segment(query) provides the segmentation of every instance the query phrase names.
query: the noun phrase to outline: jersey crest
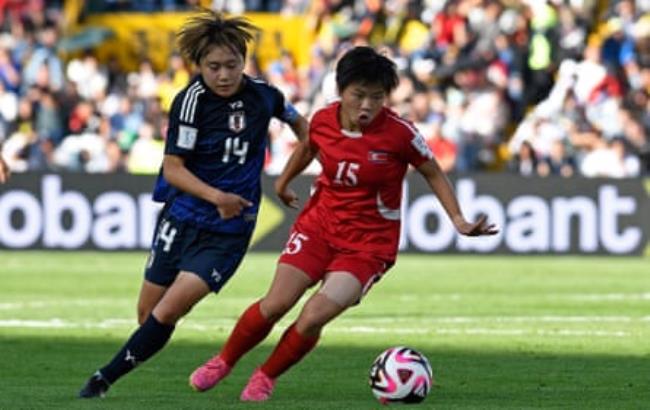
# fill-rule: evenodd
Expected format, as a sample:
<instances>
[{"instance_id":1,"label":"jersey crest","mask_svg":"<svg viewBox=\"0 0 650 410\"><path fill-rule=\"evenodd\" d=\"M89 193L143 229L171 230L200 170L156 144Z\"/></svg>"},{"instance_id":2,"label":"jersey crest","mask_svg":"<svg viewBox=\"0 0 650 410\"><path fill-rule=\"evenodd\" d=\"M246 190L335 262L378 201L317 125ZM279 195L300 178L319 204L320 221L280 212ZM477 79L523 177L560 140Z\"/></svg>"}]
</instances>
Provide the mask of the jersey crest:
<instances>
[{"instance_id":1,"label":"jersey crest","mask_svg":"<svg viewBox=\"0 0 650 410\"><path fill-rule=\"evenodd\" d=\"M228 125L229 123L229 129L234 132L238 133L242 131L246 128L246 119L244 111L238 111L229 114Z\"/></svg>"}]
</instances>

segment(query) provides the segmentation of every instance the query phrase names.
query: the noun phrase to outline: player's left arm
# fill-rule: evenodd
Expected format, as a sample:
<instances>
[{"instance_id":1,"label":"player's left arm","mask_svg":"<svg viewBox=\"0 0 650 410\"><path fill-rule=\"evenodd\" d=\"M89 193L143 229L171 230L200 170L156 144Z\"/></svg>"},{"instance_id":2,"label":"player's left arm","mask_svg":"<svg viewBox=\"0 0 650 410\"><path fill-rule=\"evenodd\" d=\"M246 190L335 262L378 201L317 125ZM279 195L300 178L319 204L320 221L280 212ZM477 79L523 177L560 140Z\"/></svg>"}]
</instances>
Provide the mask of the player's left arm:
<instances>
[{"instance_id":1,"label":"player's left arm","mask_svg":"<svg viewBox=\"0 0 650 410\"><path fill-rule=\"evenodd\" d=\"M419 165L416 169L423 176L430 187L437 197L459 233L468 236L493 235L499 232L494 224L489 224L486 215L482 215L474 222L467 221L463 215L453 188L451 184L434 157Z\"/></svg>"},{"instance_id":2,"label":"player's left arm","mask_svg":"<svg viewBox=\"0 0 650 410\"><path fill-rule=\"evenodd\" d=\"M309 123L307 119L303 116L298 113L295 118L289 125L293 132L296 136L299 141L306 141L308 137L309 129Z\"/></svg>"}]
</instances>

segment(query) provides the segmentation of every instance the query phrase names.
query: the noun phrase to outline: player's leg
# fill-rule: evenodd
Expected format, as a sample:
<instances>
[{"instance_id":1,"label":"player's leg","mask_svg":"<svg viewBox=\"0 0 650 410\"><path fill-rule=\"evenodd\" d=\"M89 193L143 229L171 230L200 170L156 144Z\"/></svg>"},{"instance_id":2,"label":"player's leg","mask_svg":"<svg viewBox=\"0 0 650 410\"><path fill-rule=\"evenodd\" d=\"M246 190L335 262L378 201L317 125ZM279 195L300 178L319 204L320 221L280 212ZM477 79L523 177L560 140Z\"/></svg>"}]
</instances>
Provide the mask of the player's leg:
<instances>
[{"instance_id":1,"label":"player's leg","mask_svg":"<svg viewBox=\"0 0 650 410\"><path fill-rule=\"evenodd\" d=\"M330 260L331 252L327 243L321 240L319 235L304 231L299 227L295 227L279 260L272 283L266 295L260 300L248 307L239 319L221 352L196 369L190 377L190 384L195 390L204 391L213 387L226 376L239 359L263 340L270 332L274 324L297 302L307 289L320 280Z\"/></svg>"},{"instance_id":2,"label":"player's leg","mask_svg":"<svg viewBox=\"0 0 650 410\"><path fill-rule=\"evenodd\" d=\"M140 291L137 307L137 312L138 324L142 325L149 316L155 307L162 298L168 288L167 286L163 286L152 282L144 278Z\"/></svg>"},{"instance_id":3,"label":"player's leg","mask_svg":"<svg viewBox=\"0 0 650 410\"><path fill-rule=\"evenodd\" d=\"M219 353L193 372L190 378L190 385L197 391L205 391L213 387L229 374L232 368L242 356L252 349L267 337L276 322L291 309L304 293L315 282L305 272L291 265L279 263L273 281L269 290L263 298L249 306L239 318L228 339Z\"/></svg>"},{"instance_id":4,"label":"player's leg","mask_svg":"<svg viewBox=\"0 0 650 410\"><path fill-rule=\"evenodd\" d=\"M328 274L323 285L319 291L311 296L303 308L298 318L285 332L272 353L267 360L259 369L255 371L241 395L241 399L245 401L263 401L268 399L272 393L275 383L275 379L301 360L314 348L319 338L322 328L329 322L342 313L349 307L358 302L362 294L362 285L354 275L346 272L333 272Z\"/></svg>"},{"instance_id":5,"label":"player's leg","mask_svg":"<svg viewBox=\"0 0 650 410\"><path fill-rule=\"evenodd\" d=\"M159 214L149 255L146 262L145 273L145 277L141 286L137 306L137 316L138 324L142 325L150 315L154 308L162 298L165 292L175 279L179 271L177 267L177 263L179 259L177 250L180 248L185 232L185 227L166 218L166 211L164 208ZM171 235L166 235L164 240L160 240L159 233L162 229L165 232L175 232Z\"/></svg>"},{"instance_id":6,"label":"player's leg","mask_svg":"<svg viewBox=\"0 0 650 410\"><path fill-rule=\"evenodd\" d=\"M272 329L273 325L291 309L304 293L314 282L305 272L293 266L280 263L278 267L269 291L263 298L250 306L241 317L223 348L220 354L226 363L232 366L247 352L264 339Z\"/></svg>"},{"instance_id":7,"label":"player's leg","mask_svg":"<svg viewBox=\"0 0 650 410\"><path fill-rule=\"evenodd\" d=\"M277 267L275 276L269 289L264 297L258 302L261 315L269 322L276 322L284 316L297 302L301 298L305 291L315 284L315 280L310 277L306 272L292 265L284 263L279 263Z\"/></svg>"},{"instance_id":8,"label":"player's leg","mask_svg":"<svg viewBox=\"0 0 650 410\"><path fill-rule=\"evenodd\" d=\"M110 385L161 350L170 338L174 330L176 322L183 316L200 300L211 291L208 285L198 276L189 272L181 272L145 321L131 336L109 363L97 371L88 381L79 394L83 398L102 397Z\"/></svg>"},{"instance_id":9,"label":"player's leg","mask_svg":"<svg viewBox=\"0 0 650 410\"><path fill-rule=\"evenodd\" d=\"M163 300L168 290L174 287L183 288L189 283L196 282L184 279L187 275L179 279L181 256L186 255L196 241L198 233L196 229L172 218L163 211L158 221L149 256L146 263L144 279L138 303L138 321L140 325L120 350L108 364L91 376L79 393L79 397L86 398L103 397L110 385L163 347L173 332L175 321L170 322L168 312L166 317L155 316L151 313ZM187 310L184 306L178 305L179 312ZM206 286L204 282L200 286L201 294ZM194 274L192 279L201 281Z\"/></svg>"}]
</instances>

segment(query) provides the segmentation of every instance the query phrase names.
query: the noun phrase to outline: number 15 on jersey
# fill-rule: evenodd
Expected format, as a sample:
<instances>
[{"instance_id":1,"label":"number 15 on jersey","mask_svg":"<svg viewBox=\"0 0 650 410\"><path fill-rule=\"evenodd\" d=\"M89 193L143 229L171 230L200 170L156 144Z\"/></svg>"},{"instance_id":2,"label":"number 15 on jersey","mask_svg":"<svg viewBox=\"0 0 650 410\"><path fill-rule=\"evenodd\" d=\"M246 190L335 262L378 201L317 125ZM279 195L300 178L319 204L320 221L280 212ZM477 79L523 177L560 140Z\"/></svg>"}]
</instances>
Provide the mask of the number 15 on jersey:
<instances>
[{"instance_id":1,"label":"number 15 on jersey","mask_svg":"<svg viewBox=\"0 0 650 410\"><path fill-rule=\"evenodd\" d=\"M342 161L338 163L335 177L333 183L338 185L353 186L358 185L358 172L360 168L360 164L355 162Z\"/></svg>"}]
</instances>

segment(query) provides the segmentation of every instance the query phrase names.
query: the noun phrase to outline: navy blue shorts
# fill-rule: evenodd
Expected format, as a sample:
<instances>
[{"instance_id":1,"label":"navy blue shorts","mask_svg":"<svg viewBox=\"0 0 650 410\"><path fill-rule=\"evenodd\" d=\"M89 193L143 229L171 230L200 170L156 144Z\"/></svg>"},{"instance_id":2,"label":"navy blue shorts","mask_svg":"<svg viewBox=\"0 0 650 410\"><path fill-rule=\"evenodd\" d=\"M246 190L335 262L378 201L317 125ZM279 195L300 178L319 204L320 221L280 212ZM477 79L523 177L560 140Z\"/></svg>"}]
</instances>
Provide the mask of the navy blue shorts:
<instances>
[{"instance_id":1,"label":"navy blue shorts","mask_svg":"<svg viewBox=\"0 0 650 410\"><path fill-rule=\"evenodd\" d=\"M205 281L213 292L218 292L222 287L234 274L247 251L252 233L236 234L218 233L202 230L186 223L177 221L168 215L163 215L159 221L145 271L146 280L165 287L170 286L180 271L186 271L195 273Z\"/></svg>"}]
</instances>

